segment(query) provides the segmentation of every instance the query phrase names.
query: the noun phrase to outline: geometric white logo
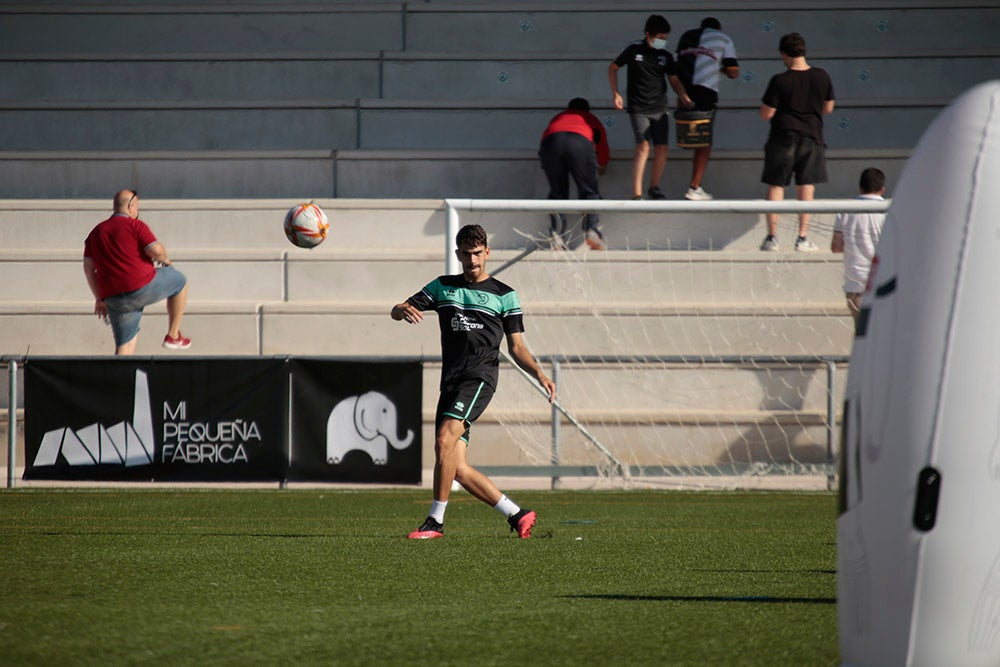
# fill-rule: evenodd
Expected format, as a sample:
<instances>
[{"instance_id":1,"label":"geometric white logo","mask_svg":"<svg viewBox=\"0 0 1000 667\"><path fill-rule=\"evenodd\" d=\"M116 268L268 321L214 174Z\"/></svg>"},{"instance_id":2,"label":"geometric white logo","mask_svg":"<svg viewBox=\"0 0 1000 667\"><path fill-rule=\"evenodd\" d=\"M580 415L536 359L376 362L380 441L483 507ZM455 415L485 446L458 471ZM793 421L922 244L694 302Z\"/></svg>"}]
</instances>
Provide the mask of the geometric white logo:
<instances>
[{"instance_id":1,"label":"geometric white logo","mask_svg":"<svg viewBox=\"0 0 1000 667\"><path fill-rule=\"evenodd\" d=\"M60 453L70 466L91 466L101 464L118 464L129 467L153 464L155 452L151 404L146 372L136 370L132 421L118 423L109 427L96 423L75 431L65 427L45 432L33 465L37 467L55 465Z\"/></svg>"}]
</instances>

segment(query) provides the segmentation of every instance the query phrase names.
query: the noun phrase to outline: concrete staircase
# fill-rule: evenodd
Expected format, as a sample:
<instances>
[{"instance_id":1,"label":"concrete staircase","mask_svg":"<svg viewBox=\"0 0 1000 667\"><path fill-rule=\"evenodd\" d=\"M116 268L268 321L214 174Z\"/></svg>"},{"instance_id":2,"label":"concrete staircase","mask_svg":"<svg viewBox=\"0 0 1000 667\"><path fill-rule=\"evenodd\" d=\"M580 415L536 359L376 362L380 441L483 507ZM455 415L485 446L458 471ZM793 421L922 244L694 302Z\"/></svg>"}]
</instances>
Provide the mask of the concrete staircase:
<instances>
[{"instance_id":1,"label":"concrete staircase","mask_svg":"<svg viewBox=\"0 0 1000 667\"><path fill-rule=\"evenodd\" d=\"M0 2L0 198L107 197L108 183L131 185L159 198L319 197L436 198L451 196L533 198L545 189L534 153L544 122L572 96L587 96L607 127L616 159L601 188L609 198L626 196L632 142L626 115L609 108L606 65L627 42L639 38L649 6L642 3L397 3L207 2L196 5L170 1L82 3L57 0L43 4ZM949 100L975 83L996 76L1000 54L992 34L1000 13L996 1L974 0L956 5L938 0L833 3L826 0L766 3L749 0L693 9L683 3L660 8L673 25L672 44L706 14L716 15L735 40L742 65L741 78L723 83L715 156L707 182L720 197L760 197L758 178L766 126L755 113L768 77L781 69L776 43L782 33L795 30L807 36L810 62L830 70L838 94L837 111L827 120L831 181L822 191L829 197L853 196L857 157L880 160L892 180L921 131ZM687 168L676 154L665 182L671 192L682 193Z\"/></svg>"},{"instance_id":2,"label":"concrete staircase","mask_svg":"<svg viewBox=\"0 0 1000 667\"><path fill-rule=\"evenodd\" d=\"M475 213L475 220L493 231L491 269L518 289L527 314L528 339L535 355L585 358L629 355L702 357L847 354L851 332L840 296L840 259L830 254L761 253L755 249L763 232L758 216L608 215L604 221L613 248L606 252L539 250L518 259L548 229L545 215ZM388 319L388 309L444 271L444 206L440 200L328 200L319 200L332 221L331 237L313 251L293 248L280 230L288 200L144 200L142 213L188 278L190 299L183 330L196 341L190 353L168 353L158 346L167 321L162 305L147 309L137 354L422 356L430 359L425 376L425 440L430 443L437 381L438 331L434 320L412 329ZM767 450L776 461L824 462L825 370L816 364L727 366L673 362L644 367L576 361L564 366L560 376L561 396L577 417L591 424L609 446L635 465L700 465L752 461ZM0 208L0 355L101 355L113 349L108 328L93 316L91 299L80 270L82 238L108 211L108 202L95 200L6 200ZM477 459L485 465L507 466L531 462L511 443L510 424L544 442L547 437L549 408L513 369L505 368L494 410L476 427ZM568 428L564 464L593 463L592 449ZM830 219L821 215L815 224L817 242L827 245Z\"/></svg>"},{"instance_id":3,"label":"concrete staircase","mask_svg":"<svg viewBox=\"0 0 1000 667\"><path fill-rule=\"evenodd\" d=\"M110 331L95 318L79 264L83 237L107 213L114 190L134 186L143 196L143 214L190 280L191 297L184 327L199 354L438 355L435 326L406 329L388 319L387 309L444 270L444 197L543 198L548 190L535 153L543 125L571 96L587 96L607 128L614 151L601 191L610 199L628 196L632 144L626 115L609 108L605 66L627 42L640 37L645 15L658 10L672 22L671 45L706 15L716 15L735 40L742 66L740 79L724 81L715 148L705 186L719 198L757 199L765 128L756 110L767 79L781 68L776 41L793 29L806 35L810 62L832 73L838 110L826 121L830 178L819 197L853 197L860 170L877 164L895 184L912 147L933 116L961 91L1000 72L995 36L1000 4L992 0L886 0L882 3L738 0L692 9L690 3L668 3L655 10L640 2L424 3L181 0L25 3L0 0L0 354L105 354L111 350ZM611 250L604 254L535 252L505 270L501 278L517 287L526 308L529 344L539 355L846 355L851 329L842 301L839 257L758 253L763 226L758 216L642 215L604 215ZM665 363L655 371L579 363L566 365L559 380L565 401L606 442L644 464L717 464L761 460L825 461L825 372L812 365L789 369ZM492 465L531 463L501 424L522 415L524 431L545 438L547 410L508 368L494 407L476 427L476 462ZM496 270L547 229L544 215L478 213L468 217L490 230ZM279 225L289 205L316 198L334 221L330 240L309 253L287 245ZM689 154L672 148L663 186L670 197L681 197L690 168ZM144 318L138 354L157 354L166 316L155 307ZM432 363L425 378L425 419L432 418L437 373ZM822 248L829 246L830 216L816 216L811 237ZM643 419L626 428L613 419L629 410Z\"/></svg>"}]
</instances>

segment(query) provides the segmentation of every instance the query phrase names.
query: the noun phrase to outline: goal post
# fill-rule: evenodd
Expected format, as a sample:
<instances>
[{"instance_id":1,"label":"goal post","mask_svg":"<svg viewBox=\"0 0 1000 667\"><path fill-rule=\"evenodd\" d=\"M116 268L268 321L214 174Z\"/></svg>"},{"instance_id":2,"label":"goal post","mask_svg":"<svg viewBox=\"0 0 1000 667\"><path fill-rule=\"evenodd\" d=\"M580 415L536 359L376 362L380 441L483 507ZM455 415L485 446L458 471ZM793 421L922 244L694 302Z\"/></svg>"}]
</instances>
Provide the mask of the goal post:
<instances>
[{"instance_id":1,"label":"goal post","mask_svg":"<svg viewBox=\"0 0 1000 667\"><path fill-rule=\"evenodd\" d=\"M832 488L837 446L836 429L854 328L842 293L842 258L831 253L760 252L756 247L764 213L779 213L781 235L795 228L798 213L816 213L809 229L829 237L835 212L885 212L890 202L865 200L766 201L762 200L668 201L500 200L448 199L446 272L461 271L454 259L454 237L462 223L482 222L489 232L506 234L506 243L493 249L490 272L516 288L525 307L528 345L545 364L559 364L559 407L555 412L507 363L489 414L519 453L520 466L487 466L491 474L547 476L563 481L576 475L578 484L656 485L697 488L767 486L790 488ZM610 251L549 250L547 213L597 212L618 215L605 234L624 234L621 215L628 214L631 240ZM682 230L667 243L647 240L641 227L698 227L701 219L740 227L724 233L746 237L740 243L699 240L684 244Z\"/></svg>"}]
</instances>

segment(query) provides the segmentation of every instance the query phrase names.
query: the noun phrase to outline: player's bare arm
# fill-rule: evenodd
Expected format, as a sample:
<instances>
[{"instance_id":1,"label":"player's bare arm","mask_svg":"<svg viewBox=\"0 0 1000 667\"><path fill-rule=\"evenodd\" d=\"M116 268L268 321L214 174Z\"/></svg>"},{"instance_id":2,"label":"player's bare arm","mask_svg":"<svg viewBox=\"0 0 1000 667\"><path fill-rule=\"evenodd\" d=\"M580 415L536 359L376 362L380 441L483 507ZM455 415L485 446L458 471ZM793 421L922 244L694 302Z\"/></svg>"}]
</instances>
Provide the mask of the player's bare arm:
<instances>
[{"instance_id":1,"label":"player's bare arm","mask_svg":"<svg viewBox=\"0 0 1000 667\"><path fill-rule=\"evenodd\" d=\"M159 242L153 242L144 249L145 254L154 262L165 266L171 266L171 261L167 254L165 247Z\"/></svg>"},{"instance_id":2,"label":"player's bare arm","mask_svg":"<svg viewBox=\"0 0 1000 667\"><path fill-rule=\"evenodd\" d=\"M768 121L772 119L776 113L777 109L769 106L765 104L761 104L759 109L759 113L761 120Z\"/></svg>"},{"instance_id":3,"label":"player's bare arm","mask_svg":"<svg viewBox=\"0 0 1000 667\"><path fill-rule=\"evenodd\" d=\"M556 394L556 384L548 378L538 365L525 344L520 332L507 334L508 351L519 367L535 377L548 394L550 404L555 401Z\"/></svg>"},{"instance_id":4,"label":"player's bare arm","mask_svg":"<svg viewBox=\"0 0 1000 667\"><path fill-rule=\"evenodd\" d=\"M423 314L409 302L403 302L393 306L390 313L393 320L400 321L400 320L415 324L423 320Z\"/></svg>"},{"instance_id":5,"label":"player's bare arm","mask_svg":"<svg viewBox=\"0 0 1000 667\"><path fill-rule=\"evenodd\" d=\"M668 81L678 98L680 106L687 108L694 108L694 103L687 93L683 83L676 75L668 75Z\"/></svg>"},{"instance_id":6,"label":"player's bare arm","mask_svg":"<svg viewBox=\"0 0 1000 667\"><path fill-rule=\"evenodd\" d=\"M618 80L617 73L620 68L617 64L612 61L609 65L608 70L608 77L609 83L612 93L612 104L614 109L620 110L624 108L624 101L618 90Z\"/></svg>"},{"instance_id":7,"label":"player's bare arm","mask_svg":"<svg viewBox=\"0 0 1000 667\"><path fill-rule=\"evenodd\" d=\"M833 236L831 242L831 249L830 247L832 253L844 253L843 233L839 231L834 231Z\"/></svg>"}]
</instances>

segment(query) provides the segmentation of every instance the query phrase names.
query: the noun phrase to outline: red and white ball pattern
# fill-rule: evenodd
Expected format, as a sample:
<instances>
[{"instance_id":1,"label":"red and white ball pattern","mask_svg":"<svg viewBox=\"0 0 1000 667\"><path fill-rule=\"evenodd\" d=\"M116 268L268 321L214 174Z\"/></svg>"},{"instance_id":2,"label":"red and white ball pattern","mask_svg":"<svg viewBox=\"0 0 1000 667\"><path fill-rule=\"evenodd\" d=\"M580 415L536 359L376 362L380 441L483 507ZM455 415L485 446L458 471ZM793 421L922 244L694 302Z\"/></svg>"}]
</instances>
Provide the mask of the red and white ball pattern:
<instances>
[{"instance_id":1,"label":"red and white ball pattern","mask_svg":"<svg viewBox=\"0 0 1000 667\"><path fill-rule=\"evenodd\" d=\"M300 248L311 248L317 246L326 238L329 227L328 218L319 206L311 202L299 204L291 208L286 215L284 221L284 231L289 241Z\"/></svg>"}]
</instances>

